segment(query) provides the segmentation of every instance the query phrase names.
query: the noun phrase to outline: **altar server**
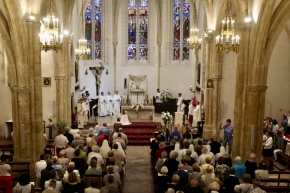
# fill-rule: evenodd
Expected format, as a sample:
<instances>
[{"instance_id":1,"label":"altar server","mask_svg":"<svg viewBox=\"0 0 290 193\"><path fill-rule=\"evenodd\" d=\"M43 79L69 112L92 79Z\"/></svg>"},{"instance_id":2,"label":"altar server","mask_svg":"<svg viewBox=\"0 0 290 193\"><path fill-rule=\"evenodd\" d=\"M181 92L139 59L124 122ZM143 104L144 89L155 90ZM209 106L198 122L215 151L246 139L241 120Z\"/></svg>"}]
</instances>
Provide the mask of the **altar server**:
<instances>
[{"instance_id":1,"label":"altar server","mask_svg":"<svg viewBox=\"0 0 290 193\"><path fill-rule=\"evenodd\" d=\"M177 112L181 112L181 104L183 100L182 95L181 93L178 93L177 107Z\"/></svg>"},{"instance_id":2,"label":"altar server","mask_svg":"<svg viewBox=\"0 0 290 193\"><path fill-rule=\"evenodd\" d=\"M159 89L157 89L157 93L155 95L155 102L158 103L162 103L161 98L161 94Z\"/></svg>"},{"instance_id":3,"label":"altar server","mask_svg":"<svg viewBox=\"0 0 290 193\"><path fill-rule=\"evenodd\" d=\"M113 98L110 92L108 92L108 95L106 97L106 105L107 103L106 107L107 113L108 115L112 115L113 113L113 106L114 102L113 104Z\"/></svg>"},{"instance_id":4,"label":"altar server","mask_svg":"<svg viewBox=\"0 0 290 193\"><path fill-rule=\"evenodd\" d=\"M197 104L194 110L193 111L193 122L192 126L197 126L197 122L201 121L201 113L200 104L198 100L196 103Z\"/></svg>"},{"instance_id":5,"label":"altar server","mask_svg":"<svg viewBox=\"0 0 290 193\"><path fill-rule=\"evenodd\" d=\"M120 92L116 91L115 95L113 96L114 106L114 114L120 114L121 99L121 97L118 93Z\"/></svg>"},{"instance_id":6,"label":"altar server","mask_svg":"<svg viewBox=\"0 0 290 193\"><path fill-rule=\"evenodd\" d=\"M104 96L104 92L101 92L101 96L100 94L99 99L98 101L100 109L100 113L99 116L106 116L107 114L106 106L107 102L106 101L106 97Z\"/></svg>"}]
</instances>

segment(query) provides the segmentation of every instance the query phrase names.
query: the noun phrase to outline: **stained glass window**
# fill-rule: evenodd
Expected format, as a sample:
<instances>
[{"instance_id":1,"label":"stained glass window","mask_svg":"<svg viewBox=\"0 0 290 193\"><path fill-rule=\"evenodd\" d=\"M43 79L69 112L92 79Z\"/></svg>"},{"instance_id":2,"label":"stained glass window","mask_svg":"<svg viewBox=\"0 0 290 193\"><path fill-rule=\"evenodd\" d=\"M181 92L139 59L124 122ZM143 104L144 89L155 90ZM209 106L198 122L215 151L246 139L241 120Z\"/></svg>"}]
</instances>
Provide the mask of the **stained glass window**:
<instances>
[{"instance_id":1,"label":"stained glass window","mask_svg":"<svg viewBox=\"0 0 290 193\"><path fill-rule=\"evenodd\" d=\"M102 33L101 29L102 25L102 13L101 0L92 0L89 3L85 12L85 37L88 42L88 45L91 50L92 56L91 54L91 59L101 60L101 51Z\"/></svg>"},{"instance_id":2,"label":"stained glass window","mask_svg":"<svg viewBox=\"0 0 290 193\"><path fill-rule=\"evenodd\" d=\"M180 4L182 4L180 0L175 0L174 4L173 17L173 60L176 61L180 61L180 59L184 60L182 61L189 60L189 51L186 46L187 42L188 37L189 39L190 29L190 5L188 1L189 0L183 0L183 6Z\"/></svg>"},{"instance_id":3,"label":"stained glass window","mask_svg":"<svg viewBox=\"0 0 290 193\"><path fill-rule=\"evenodd\" d=\"M141 0L141 2L138 6L135 0L130 0L128 6L128 43L127 54L128 60L148 60L148 5L147 0Z\"/></svg>"}]
</instances>

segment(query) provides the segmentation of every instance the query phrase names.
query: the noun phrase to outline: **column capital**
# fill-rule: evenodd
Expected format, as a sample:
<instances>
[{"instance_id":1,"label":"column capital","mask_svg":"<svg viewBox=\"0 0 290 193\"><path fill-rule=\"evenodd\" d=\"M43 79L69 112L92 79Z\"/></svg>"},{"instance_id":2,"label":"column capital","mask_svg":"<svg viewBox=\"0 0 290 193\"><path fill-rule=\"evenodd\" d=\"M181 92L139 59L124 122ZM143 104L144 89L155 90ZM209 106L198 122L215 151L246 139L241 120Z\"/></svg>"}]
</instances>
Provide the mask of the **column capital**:
<instances>
[{"instance_id":1,"label":"column capital","mask_svg":"<svg viewBox=\"0 0 290 193\"><path fill-rule=\"evenodd\" d=\"M65 76L55 76L55 80L64 80Z\"/></svg>"},{"instance_id":2,"label":"column capital","mask_svg":"<svg viewBox=\"0 0 290 193\"><path fill-rule=\"evenodd\" d=\"M267 90L268 86L248 86L247 89L248 92L251 93L258 93L265 92Z\"/></svg>"},{"instance_id":3,"label":"column capital","mask_svg":"<svg viewBox=\"0 0 290 193\"><path fill-rule=\"evenodd\" d=\"M22 93L26 92L30 92L30 87L17 87L13 86L15 87L11 86L9 87L12 92Z\"/></svg>"}]
</instances>

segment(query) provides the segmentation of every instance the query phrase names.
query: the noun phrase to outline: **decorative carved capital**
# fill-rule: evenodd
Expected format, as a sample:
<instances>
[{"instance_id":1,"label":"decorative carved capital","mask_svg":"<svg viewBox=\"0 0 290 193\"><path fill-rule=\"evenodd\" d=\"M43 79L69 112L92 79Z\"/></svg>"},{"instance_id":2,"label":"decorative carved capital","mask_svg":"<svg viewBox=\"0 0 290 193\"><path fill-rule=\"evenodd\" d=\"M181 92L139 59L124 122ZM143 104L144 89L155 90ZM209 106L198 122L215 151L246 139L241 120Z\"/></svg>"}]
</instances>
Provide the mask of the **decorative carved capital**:
<instances>
[{"instance_id":1,"label":"decorative carved capital","mask_svg":"<svg viewBox=\"0 0 290 193\"><path fill-rule=\"evenodd\" d=\"M267 90L268 86L248 86L247 89L248 92L251 93L258 93L265 92Z\"/></svg>"},{"instance_id":2,"label":"decorative carved capital","mask_svg":"<svg viewBox=\"0 0 290 193\"><path fill-rule=\"evenodd\" d=\"M64 80L65 76L55 76L55 80Z\"/></svg>"},{"instance_id":3,"label":"decorative carved capital","mask_svg":"<svg viewBox=\"0 0 290 193\"><path fill-rule=\"evenodd\" d=\"M30 92L30 87L15 87L11 86L9 87L12 92L22 93L26 92Z\"/></svg>"}]
</instances>

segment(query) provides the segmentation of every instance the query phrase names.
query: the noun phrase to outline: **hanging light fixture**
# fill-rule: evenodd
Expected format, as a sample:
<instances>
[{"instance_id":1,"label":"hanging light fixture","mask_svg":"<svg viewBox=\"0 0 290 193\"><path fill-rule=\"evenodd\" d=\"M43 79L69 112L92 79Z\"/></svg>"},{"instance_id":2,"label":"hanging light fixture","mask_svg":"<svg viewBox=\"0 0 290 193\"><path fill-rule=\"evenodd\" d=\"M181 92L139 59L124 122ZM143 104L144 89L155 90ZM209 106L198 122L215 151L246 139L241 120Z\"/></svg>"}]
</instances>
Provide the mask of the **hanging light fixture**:
<instances>
[{"instance_id":1,"label":"hanging light fixture","mask_svg":"<svg viewBox=\"0 0 290 193\"><path fill-rule=\"evenodd\" d=\"M48 0L48 4L50 9L50 13L47 13L47 16L43 19L43 23L44 27L39 35L40 37L40 41L41 49L45 51L46 52L50 50L53 50L57 52L57 51L62 49L62 47L63 35L59 35L59 19L55 17L55 16L52 12L52 8L53 0Z\"/></svg>"},{"instance_id":2,"label":"hanging light fixture","mask_svg":"<svg viewBox=\"0 0 290 193\"><path fill-rule=\"evenodd\" d=\"M195 29L191 28L190 33L190 38L187 39L187 48L189 49L193 49L197 50L201 49L201 44L202 40L199 37L199 29L193 28Z\"/></svg>"},{"instance_id":3,"label":"hanging light fixture","mask_svg":"<svg viewBox=\"0 0 290 193\"><path fill-rule=\"evenodd\" d=\"M84 37L84 17L82 17L82 35L83 37L79 39L77 44L78 48L75 50L76 56L76 60L89 60L91 56L91 51L89 47L88 46L87 40ZM83 0L82 2L82 12L83 10Z\"/></svg>"},{"instance_id":4,"label":"hanging light fixture","mask_svg":"<svg viewBox=\"0 0 290 193\"><path fill-rule=\"evenodd\" d=\"M227 1L226 13L225 17L222 21L222 25L221 34L216 37L216 43L217 51L220 52L226 52L226 53L230 52L234 52L238 53L239 49L239 42L240 38L237 34L237 36L235 36L234 31L234 25L235 21L232 17L230 11L231 13L231 8L232 4L231 4L230 0Z\"/></svg>"}]
</instances>

